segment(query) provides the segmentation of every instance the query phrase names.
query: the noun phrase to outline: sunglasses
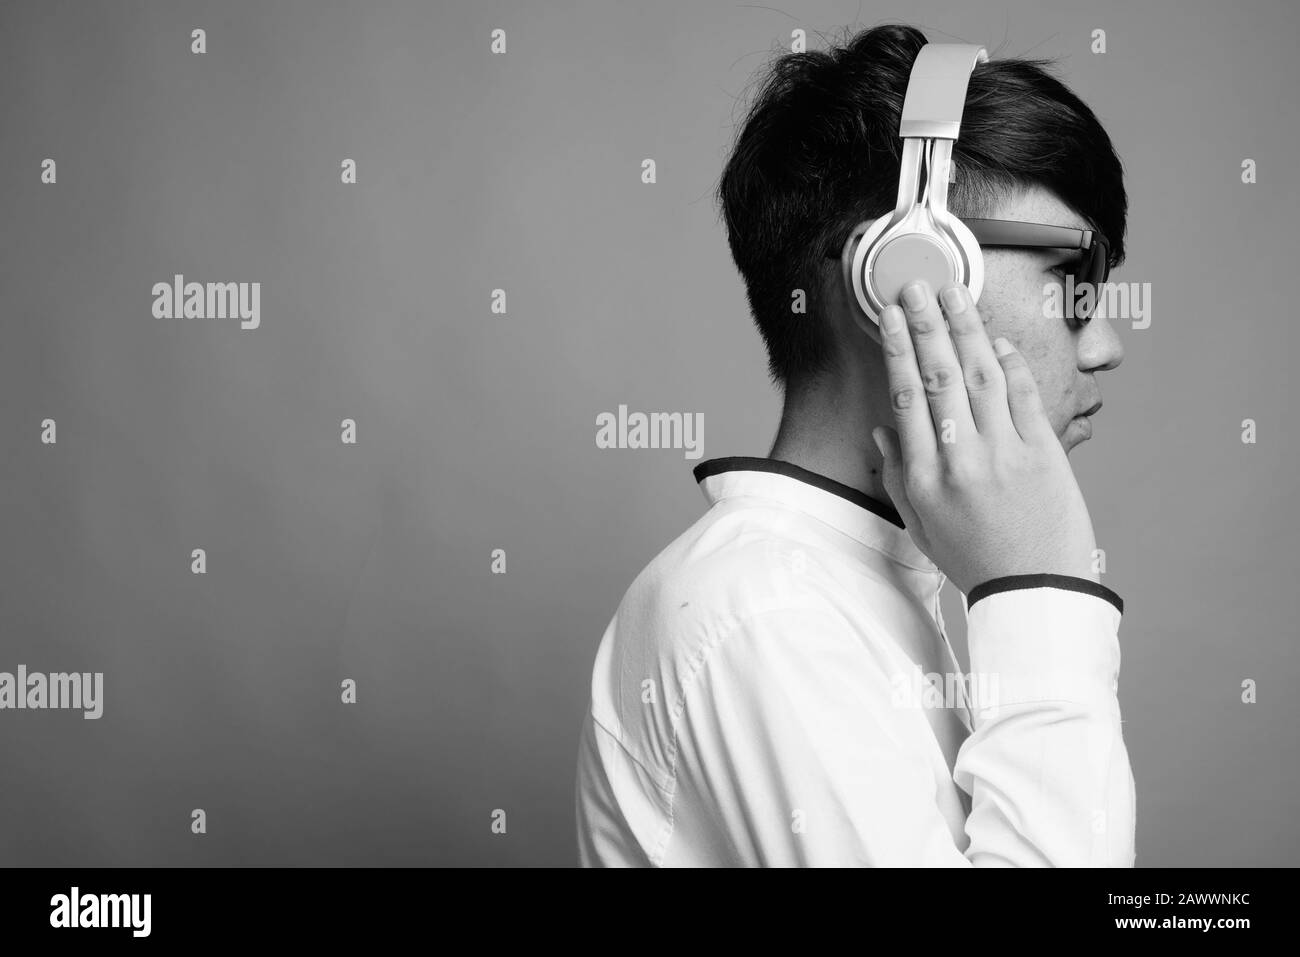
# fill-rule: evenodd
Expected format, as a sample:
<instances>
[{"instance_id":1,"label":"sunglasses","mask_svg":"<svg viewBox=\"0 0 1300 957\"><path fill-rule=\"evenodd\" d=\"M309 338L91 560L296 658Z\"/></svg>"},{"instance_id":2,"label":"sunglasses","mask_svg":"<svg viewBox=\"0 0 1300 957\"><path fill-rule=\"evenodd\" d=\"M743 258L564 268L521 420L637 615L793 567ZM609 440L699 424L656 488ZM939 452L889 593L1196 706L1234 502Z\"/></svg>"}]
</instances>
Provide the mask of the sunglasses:
<instances>
[{"instance_id":1,"label":"sunglasses","mask_svg":"<svg viewBox=\"0 0 1300 957\"><path fill-rule=\"evenodd\" d=\"M1107 280L1110 269L1110 244L1100 231L1055 225L991 219L962 219L980 246L1012 248L1047 248L1078 249L1083 252L1077 263L1072 265L1077 299L1082 283L1096 287ZM1091 318L1091 309L1082 310L1088 315L1081 314L1076 308L1075 315L1081 322ZM840 259L841 249L837 248L826 253L827 258ZM1100 297L1094 295L1093 308Z\"/></svg>"}]
</instances>

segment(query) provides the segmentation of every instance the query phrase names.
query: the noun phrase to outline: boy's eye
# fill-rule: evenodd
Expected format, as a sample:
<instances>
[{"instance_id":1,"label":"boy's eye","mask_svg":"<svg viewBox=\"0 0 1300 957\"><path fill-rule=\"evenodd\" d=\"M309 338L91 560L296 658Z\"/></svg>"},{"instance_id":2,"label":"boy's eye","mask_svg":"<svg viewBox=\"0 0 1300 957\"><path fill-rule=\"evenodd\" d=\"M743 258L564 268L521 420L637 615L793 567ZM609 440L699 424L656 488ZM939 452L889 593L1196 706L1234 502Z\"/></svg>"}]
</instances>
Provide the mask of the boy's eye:
<instances>
[{"instance_id":1,"label":"boy's eye","mask_svg":"<svg viewBox=\"0 0 1300 957\"><path fill-rule=\"evenodd\" d=\"M1050 273L1059 276L1063 279L1068 275L1073 274L1077 276L1077 270L1080 264L1078 257L1071 257L1055 264L1049 269Z\"/></svg>"}]
</instances>

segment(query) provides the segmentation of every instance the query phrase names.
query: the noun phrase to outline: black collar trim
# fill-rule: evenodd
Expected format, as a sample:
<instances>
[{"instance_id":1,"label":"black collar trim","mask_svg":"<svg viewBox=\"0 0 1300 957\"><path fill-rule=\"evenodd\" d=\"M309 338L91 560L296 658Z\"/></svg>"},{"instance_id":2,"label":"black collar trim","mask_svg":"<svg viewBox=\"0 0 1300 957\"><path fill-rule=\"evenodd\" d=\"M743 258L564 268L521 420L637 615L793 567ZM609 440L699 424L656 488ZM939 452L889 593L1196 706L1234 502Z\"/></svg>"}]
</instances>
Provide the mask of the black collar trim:
<instances>
[{"instance_id":1,"label":"black collar trim","mask_svg":"<svg viewBox=\"0 0 1300 957\"><path fill-rule=\"evenodd\" d=\"M813 486L842 498L881 517L900 528L905 528L904 522L896 509L838 481L785 461L751 456L733 456L708 460L701 463L692 470L697 483L711 476L730 471L760 471L784 475Z\"/></svg>"}]
</instances>

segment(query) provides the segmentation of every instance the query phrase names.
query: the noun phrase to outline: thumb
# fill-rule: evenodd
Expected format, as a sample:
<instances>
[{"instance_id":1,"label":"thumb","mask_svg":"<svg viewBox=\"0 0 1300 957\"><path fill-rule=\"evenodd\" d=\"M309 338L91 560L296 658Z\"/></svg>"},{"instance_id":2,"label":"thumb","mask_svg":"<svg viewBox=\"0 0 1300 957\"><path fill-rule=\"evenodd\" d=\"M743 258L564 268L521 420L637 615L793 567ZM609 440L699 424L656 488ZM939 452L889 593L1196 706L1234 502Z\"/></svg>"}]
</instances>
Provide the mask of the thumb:
<instances>
[{"instance_id":1,"label":"thumb","mask_svg":"<svg viewBox=\"0 0 1300 957\"><path fill-rule=\"evenodd\" d=\"M886 439L882 439L882 435L885 430L882 426L871 429L871 436L886 463L888 462L890 450L890 445Z\"/></svg>"},{"instance_id":2,"label":"thumb","mask_svg":"<svg viewBox=\"0 0 1300 957\"><path fill-rule=\"evenodd\" d=\"M906 494L902 477L902 456L899 438L894 430L886 426L878 426L871 431L872 437L884 460L883 469L883 482L890 499L914 539L922 540L921 524Z\"/></svg>"},{"instance_id":3,"label":"thumb","mask_svg":"<svg viewBox=\"0 0 1300 957\"><path fill-rule=\"evenodd\" d=\"M901 469L901 451L897 433L892 429L885 426L879 426L872 429L871 434L874 441L881 454L883 461L883 471L886 476L893 470ZM890 492L892 496L892 488Z\"/></svg>"}]
</instances>

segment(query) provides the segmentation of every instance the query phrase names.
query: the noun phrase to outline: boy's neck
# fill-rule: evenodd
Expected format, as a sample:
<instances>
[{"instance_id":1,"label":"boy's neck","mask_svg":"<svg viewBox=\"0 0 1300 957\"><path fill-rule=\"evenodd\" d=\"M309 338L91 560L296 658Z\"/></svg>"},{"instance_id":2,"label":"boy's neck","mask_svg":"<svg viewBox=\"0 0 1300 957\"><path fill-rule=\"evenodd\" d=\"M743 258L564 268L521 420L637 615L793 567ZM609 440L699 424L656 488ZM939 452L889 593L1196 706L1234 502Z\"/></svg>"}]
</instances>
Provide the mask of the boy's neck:
<instances>
[{"instance_id":1,"label":"boy's neck","mask_svg":"<svg viewBox=\"0 0 1300 957\"><path fill-rule=\"evenodd\" d=\"M872 419L867 401L853 401L830 383L819 387L787 390L779 430L768 457L793 464L822 475L855 489L882 503L892 504L883 483L883 461L869 433L876 424Z\"/></svg>"}]
</instances>

